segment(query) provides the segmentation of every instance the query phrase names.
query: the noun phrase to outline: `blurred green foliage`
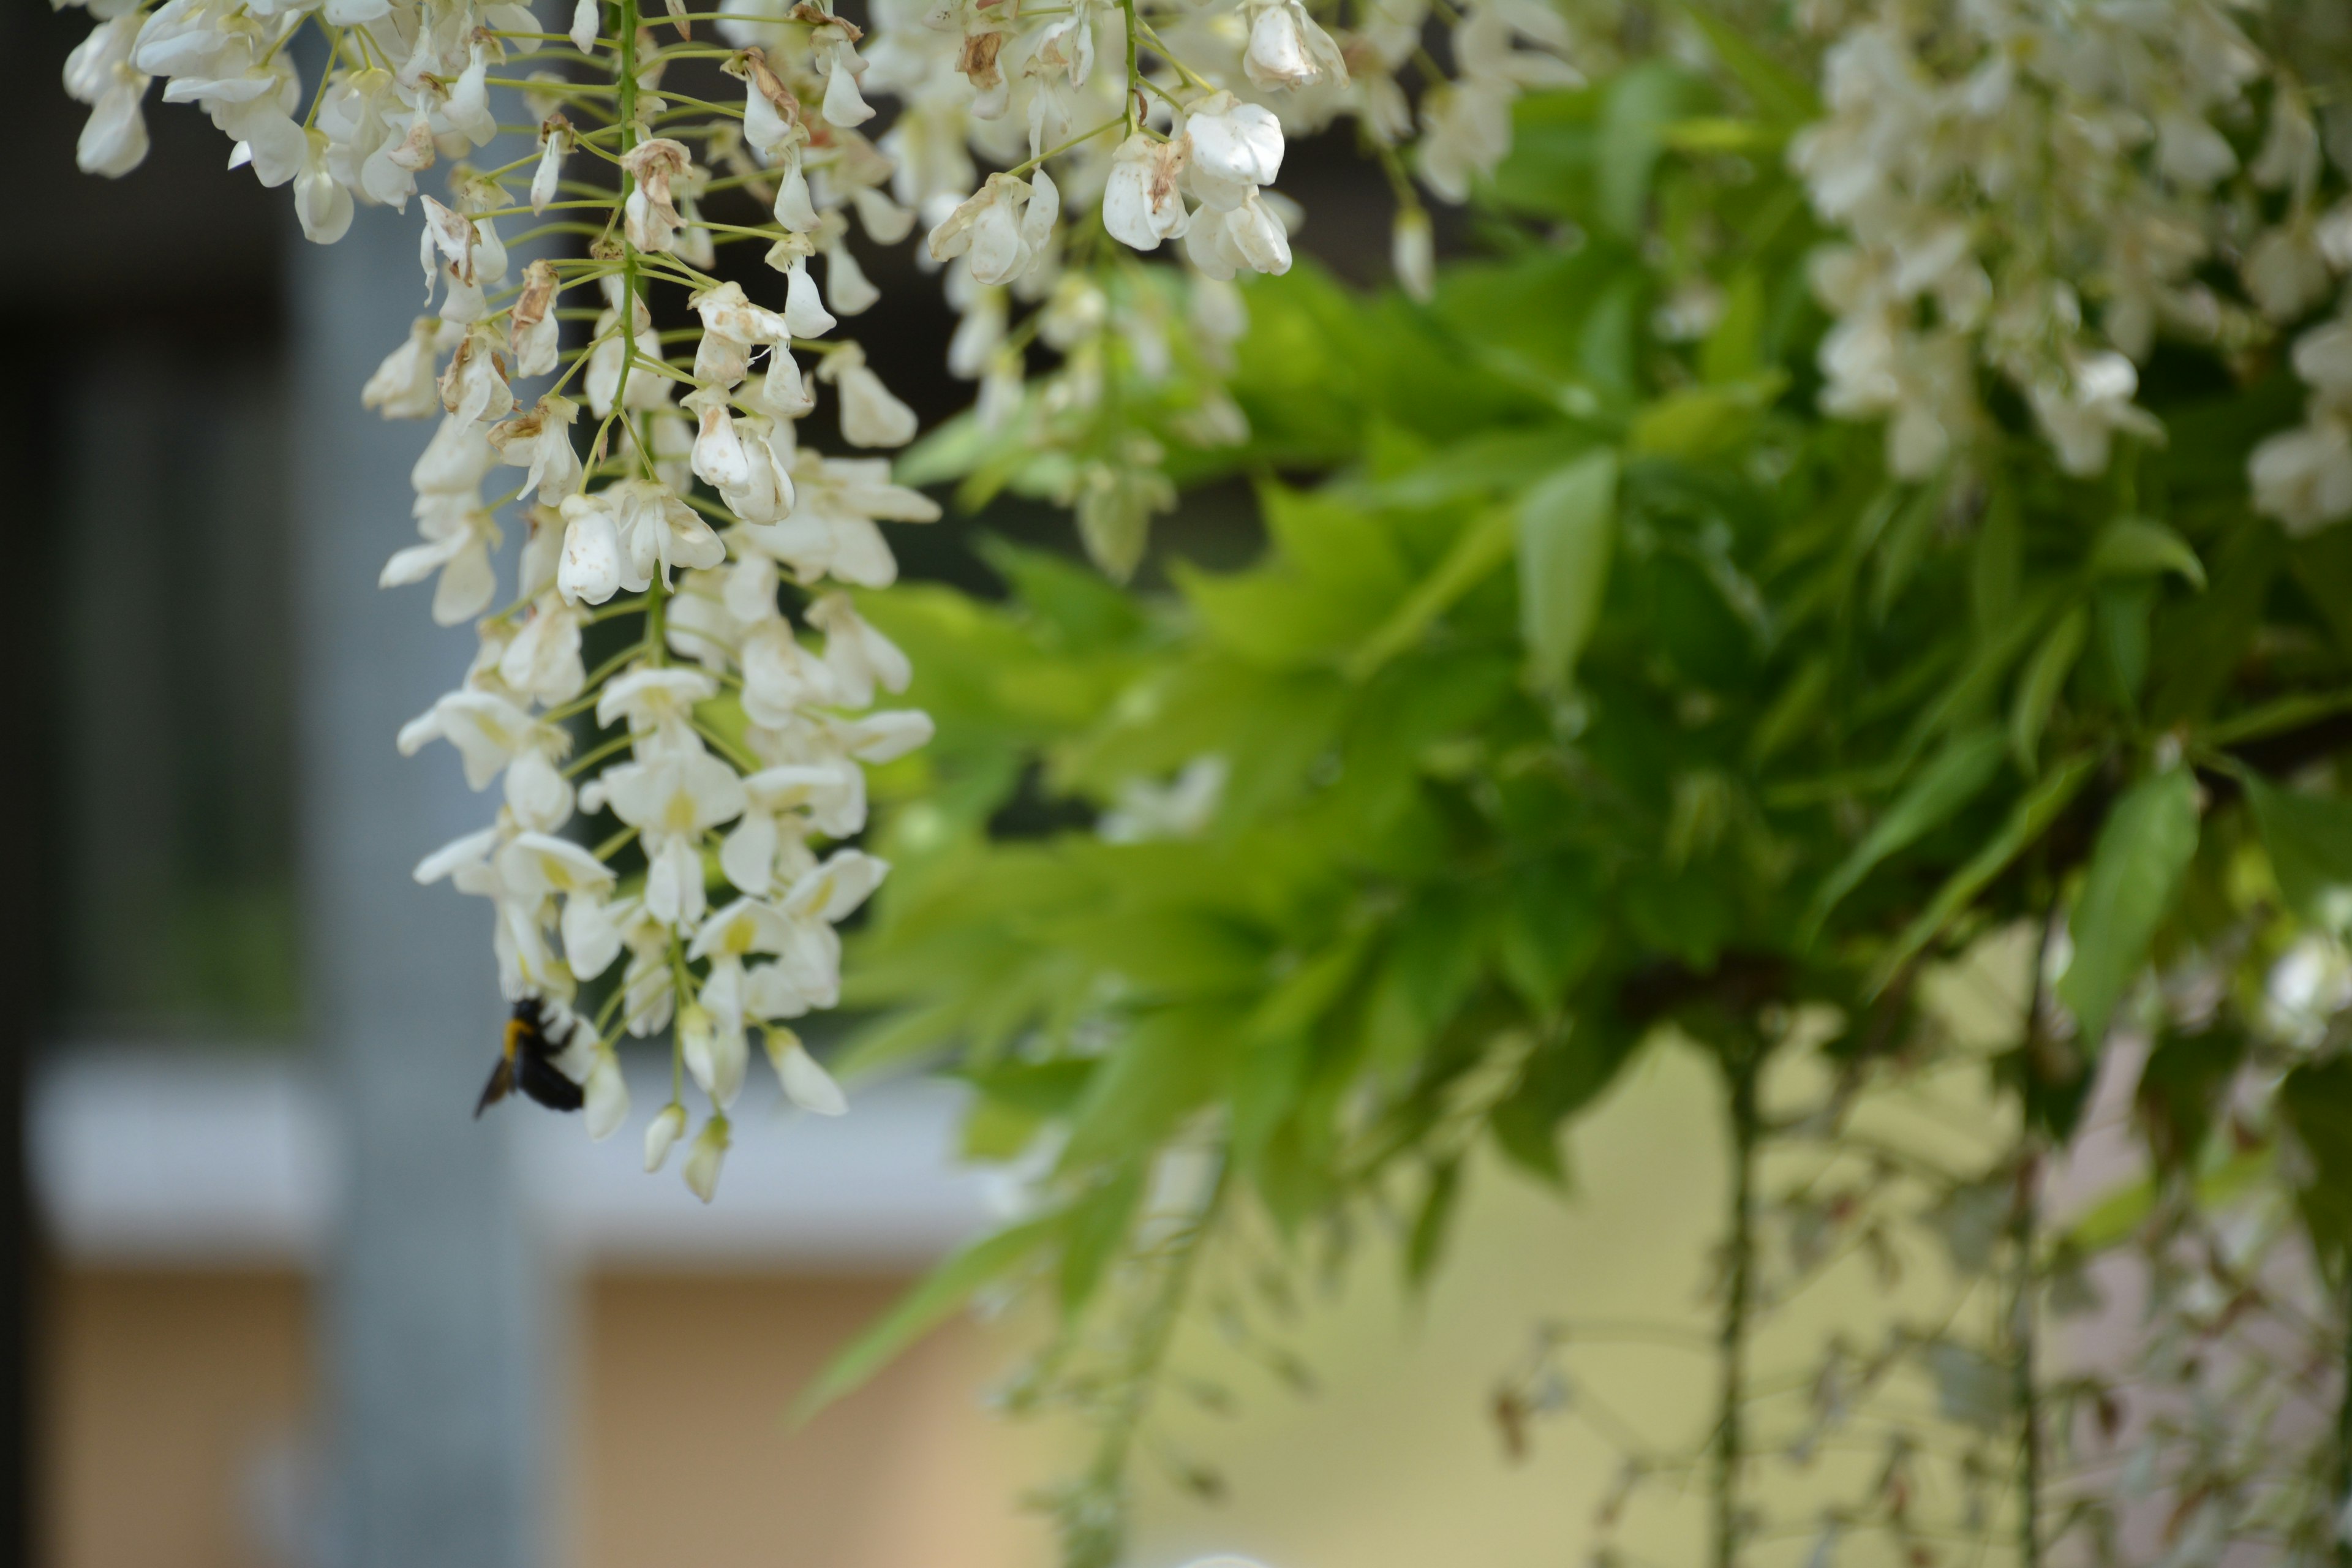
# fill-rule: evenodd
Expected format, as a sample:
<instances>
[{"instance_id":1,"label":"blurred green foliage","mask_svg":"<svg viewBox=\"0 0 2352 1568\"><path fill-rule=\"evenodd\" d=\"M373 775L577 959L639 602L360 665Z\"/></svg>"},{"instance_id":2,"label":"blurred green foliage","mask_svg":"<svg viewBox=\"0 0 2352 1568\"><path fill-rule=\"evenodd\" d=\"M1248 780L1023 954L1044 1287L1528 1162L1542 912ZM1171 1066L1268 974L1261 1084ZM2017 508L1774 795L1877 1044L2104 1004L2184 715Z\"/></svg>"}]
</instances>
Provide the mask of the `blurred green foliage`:
<instances>
[{"instance_id":1,"label":"blurred green foliage","mask_svg":"<svg viewBox=\"0 0 2352 1568\"><path fill-rule=\"evenodd\" d=\"M1234 574L1171 565L1169 595L1134 595L1058 556L992 544L1006 600L903 586L861 607L910 654L940 739L879 780L893 879L851 965L852 1000L874 1014L840 1064L852 1072L936 1066L976 1091L964 1152L1040 1172L1037 1216L966 1255L839 1369L830 1394L973 1291L1006 1277L1043 1279L1073 1332L1045 1366L1066 1368L1089 1311L1128 1312L1132 1383L1203 1238L1245 1206L1295 1243L1346 1247L1351 1211L1376 1194L1406 1205L1413 1275L1439 1266L1465 1153L1482 1139L1543 1180L1567 1182L1559 1133L1665 1025L1717 1051L1734 1082L1775 1045L1774 1018L1808 1005L1833 1009L1832 1061L1859 1064L1910 1043L1919 967L2010 921L2064 930L2070 1037L2026 1024L2008 1068L2033 1140L2063 1141L2077 1118L2110 1020L2138 1019L2160 1040L2141 1101L2162 1170L2207 1166L2268 966L2299 932L2352 913L2352 814L2325 768L2352 732L2352 531L2290 538L2249 509L2243 476L2251 446L2295 416L2301 393L2278 358L2160 350L2144 394L2172 435L2087 482L2060 475L2016 407L2002 436L1919 486L1887 478L1879 431L1819 416L1805 255L1820 237L1779 154L1813 96L1759 51L1727 37L1725 82L1660 62L1519 104L1516 148L1481 205L1482 256L1446 267L1432 302L1356 295L1309 267L1256 283L1231 387L1251 425L1244 447L1175 449L1184 481L1247 475L1268 536L1263 559ZM2284 1098L2309 1226L2332 1258L2352 1241L2352 1083L2339 1059L2294 1066ZM1061 1499L1075 1561L1106 1561L1117 1534L1118 1472L1139 1405L1091 1386L1108 1458ZM2151 965L2219 970L2221 1021L2175 1028L2140 984ZM1212 810L1181 811L1165 783L1209 758L1223 773ZM979 473L986 442L951 427L915 466ZM1167 1220L1165 1159L1176 1148L1202 1163ZM1097 830L1160 812L1161 837Z\"/></svg>"}]
</instances>

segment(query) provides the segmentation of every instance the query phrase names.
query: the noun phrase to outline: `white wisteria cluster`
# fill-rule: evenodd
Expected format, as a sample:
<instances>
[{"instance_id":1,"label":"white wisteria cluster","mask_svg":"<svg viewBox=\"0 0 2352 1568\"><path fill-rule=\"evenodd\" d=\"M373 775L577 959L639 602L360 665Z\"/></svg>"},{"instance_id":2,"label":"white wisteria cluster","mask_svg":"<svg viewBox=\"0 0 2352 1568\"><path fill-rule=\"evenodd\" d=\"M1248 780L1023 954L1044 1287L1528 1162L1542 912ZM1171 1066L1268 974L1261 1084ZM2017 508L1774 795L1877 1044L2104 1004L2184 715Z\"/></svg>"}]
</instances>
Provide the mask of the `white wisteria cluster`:
<instances>
[{"instance_id":1,"label":"white wisteria cluster","mask_svg":"<svg viewBox=\"0 0 2352 1568\"><path fill-rule=\"evenodd\" d=\"M1889 466L1903 478L1925 477L1988 428L1978 369L1987 366L2021 396L2064 471L2087 477L2105 469L2117 434L2160 439L2163 431L2137 400L2139 373L2162 332L2233 352L2250 348L2324 302L2352 261L2352 206L2324 206L2329 163L2307 90L2253 44L2241 22L2260 9L2212 0L2155 0L2131 5L2051 5L2040 0L1813 0L1800 9L1832 42L1822 66L1827 118L1798 136L1790 153L1819 216L1844 235L1815 258L1815 292L1837 318L1820 352L1828 413L1886 421ZM2294 363L2315 388L2310 426L2263 447L2252 464L2257 504L2295 528L2352 516L2352 334L2328 327L2298 346ZM2216 266L2235 277L2234 289L2211 285Z\"/></svg>"},{"instance_id":2,"label":"white wisteria cluster","mask_svg":"<svg viewBox=\"0 0 2352 1568\"><path fill-rule=\"evenodd\" d=\"M688 1132L688 1075L709 1101L684 1173L706 1201L714 1191L755 1029L793 1101L836 1113L843 1097L787 1023L838 1000L840 921L872 892L887 868L849 843L866 824L866 770L923 745L932 727L921 711L871 708L912 673L844 588L883 589L898 570L877 521L929 521L937 505L893 481L887 458L824 457L795 435L828 385L845 441L872 450L907 444L918 420L834 327L879 302L846 242L852 218L881 246L928 227L921 253L962 315L949 365L982 384L981 425L1000 441L1057 463L1089 546L1115 571L1133 566L1150 515L1173 499L1142 408L1193 440L1240 439L1246 426L1213 376L1245 324L1235 274L1286 270L1297 210L1274 192L1288 132L1356 115L1398 178L1398 263L1412 289L1429 287L1429 233L1405 170L1453 200L1508 149L1509 102L1526 85L1569 80L1567 28L1541 0L1479 0L1454 12L1456 81L1424 76L1419 121L1396 72L1419 60L1429 0L1377 0L1336 35L1298 0L1150 3L876 0L870 33L811 0L727 0L724 11L642 17L636 0L581 0L559 34L514 0L89 0L97 26L68 64L67 89L93 109L78 148L85 170L121 175L144 157L146 92L204 109L265 185L290 185L304 233L332 243L362 204L419 208L426 309L360 395L385 417L439 420L413 472L419 542L386 563L386 587L432 580L435 620L476 626L480 647L464 681L399 733L403 752L448 741L474 788L503 787L494 823L426 857L416 875L490 900L503 989L539 1006L599 1137L627 1114L618 1043L669 1033L674 1094L648 1132L648 1170ZM720 102L663 86L685 61L711 61L742 86ZM501 595L494 560L507 510L528 531L511 595ZM760 291L715 275L720 246L762 247ZM466 161L505 131L536 135L536 150L492 169ZM772 222L729 224L702 211L722 191L772 208ZM592 671L583 639L607 620L634 633ZM314 28L325 64L306 85L293 41ZM869 92L898 100L886 132L868 138ZM519 94L534 124L500 127L495 107ZM1051 375L1029 381L1031 342L1059 353ZM590 846L584 820L608 809L621 830ZM1140 262L1165 241L1181 242L1178 268ZM598 1007L579 993L619 967ZM441 163L446 202L418 185Z\"/></svg>"}]
</instances>

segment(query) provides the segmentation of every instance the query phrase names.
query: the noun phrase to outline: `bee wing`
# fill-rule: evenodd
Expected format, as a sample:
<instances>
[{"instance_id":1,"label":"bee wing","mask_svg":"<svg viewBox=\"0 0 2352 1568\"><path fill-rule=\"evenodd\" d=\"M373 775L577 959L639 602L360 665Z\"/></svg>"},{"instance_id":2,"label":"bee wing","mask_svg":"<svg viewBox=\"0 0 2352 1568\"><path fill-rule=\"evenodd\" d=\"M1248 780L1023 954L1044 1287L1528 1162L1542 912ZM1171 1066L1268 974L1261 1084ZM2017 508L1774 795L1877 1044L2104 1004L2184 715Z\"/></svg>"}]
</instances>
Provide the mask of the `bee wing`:
<instances>
[{"instance_id":1,"label":"bee wing","mask_svg":"<svg viewBox=\"0 0 2352 1568\"><path fill-rule=\"evenodd\" d=\"M478 1100L474 1114L477 1120L492 1105L505 1098L515 1087L513 1066L509 1058L501 1053Z\"/></svg>"}]
</instances>

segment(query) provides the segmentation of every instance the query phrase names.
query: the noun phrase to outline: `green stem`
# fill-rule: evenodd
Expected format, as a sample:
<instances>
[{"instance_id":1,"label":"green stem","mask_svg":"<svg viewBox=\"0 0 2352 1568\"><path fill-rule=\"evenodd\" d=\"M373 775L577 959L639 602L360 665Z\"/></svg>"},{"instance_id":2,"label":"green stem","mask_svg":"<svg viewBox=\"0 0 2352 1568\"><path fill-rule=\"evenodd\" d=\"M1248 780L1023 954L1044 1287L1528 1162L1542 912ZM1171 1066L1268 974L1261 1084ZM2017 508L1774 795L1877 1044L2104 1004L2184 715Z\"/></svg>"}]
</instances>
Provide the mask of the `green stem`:
<instances>
[{"instance_id":1,"label":"green stem","mask_svg":"<svg viewBox=\"0 0 2352 1568\"><path fill-rule=\"evenodd\" d=\"M1744 1451L1743 1411L1746 1400L1747 1342L1752 1304L1756 1244L1755 1180L1762 1126L1758 1092L1762 1053L1746 1042L1726 1048L1732 1167L1728 1224L1726 1296L1717 1335L1719 1415L1715 1434L1711 1482L1712 1568L1734 1568L1738 1560L1739 1481Z\"/></svg>"},{"instance_id":2,"label":"green stem","mask_svg":"<svg viewBox=\"0 0 2352 1568\"><path fill-rule=\"evenodd\" d=\"M2009 1339L2012 1398L2019 1418L2017 1561L2020 1568L2040 1568L2042 1560L2040 1509L2043 1458L2036 1369L2036 1315L2034 1289L2039 1153L2029 1136L2021 1155L2010 1227L2014 1280L2010 1310Z\"/></svg>"},{"instance_id":3,"label":"green stem","mask_svg":"<svg viewBox=\"0 0 2352 1568\"><path fill-rule=\"evenodd\" d=\"M1139 78L1139 25L1134 0L1120 0L1125 29L1126 82L1122 110L1122 121L1127 133L1132 134L1137 122L1136 102Z\"/></svg>"},{"instance_id":4,"label":"green stem","mask_svg":"<svg viewBox=\"0 0 2352 1568\"><path fill-rule=\"evenodd\" d=\"M2347 1498L2352 1498L2352 1266L2347 1266L2345 1281L2338 1292L2340 1309L2345 1314L2345 1343L2342 1369L2344 1384L2339 1392L2336 1427L2335 1486L2328 1518L2339 1518ZM2336 1568L2352 1568L2352 1538L2340 1529L2334 1531L2333 1561Z\"/></svg>"},{"instance_id":5,"label":"green stem","mask_svg":"<svg viewBox=\"0 0 2352 1568\"><path fill-rule=\"evenodd\" d=\"M2008 1334L2012 1403L2019 1419L2017 1556L2018 1568L2041 1568L2042 1538L2041 1501L2044 1460L2036 1362L2037 1323L2035 1292L2040 1150L2030 1101L2020 1106L2021 1123L2014 1196L2009 1227L2013 1280ZM2023 1080L2031 1086L2042 1071L2043 1044L2041 1034L2051 945L2057 929L2058 907L2053 896L2041 921L2033 951L2021 1056Z\"/></svg>"}]
</instances>

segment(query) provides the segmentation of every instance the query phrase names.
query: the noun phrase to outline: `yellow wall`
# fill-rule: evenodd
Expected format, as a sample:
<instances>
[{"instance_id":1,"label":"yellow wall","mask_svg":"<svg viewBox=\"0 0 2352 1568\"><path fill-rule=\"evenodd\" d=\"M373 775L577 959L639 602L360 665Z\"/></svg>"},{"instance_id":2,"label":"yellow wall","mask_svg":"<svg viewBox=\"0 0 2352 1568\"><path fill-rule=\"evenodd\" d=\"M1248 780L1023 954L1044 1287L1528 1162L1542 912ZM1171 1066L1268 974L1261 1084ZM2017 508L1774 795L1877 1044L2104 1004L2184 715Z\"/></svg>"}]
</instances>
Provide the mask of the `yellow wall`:
<instances>
[{"instance_id":1,"label":"yellow wall","mask_svg":"<svg viewBox=\"0 0 2352 1568\"><path fill-rule=\"evenodd\" d=\"M272 1568L256 1550L247 1492L269 1449L298 1440L303 1428L309 1378L307 1301L301 1281L284 1273L221 1274L68 1271L48 1279L44 1296L42 1443L45 1561L56 1568Z\"/></svg>"},{"instance_id":2,"label":"yellow wall","mask_svg":"<svg viewBox=\"0 0 2352 1568\"><path fill-rule=\"evenodd\" d=\"M899 1280L637 1275L591 1279L579 1304L572 1453L560 1458L559 1556L587 1568L631 1568L673 1561L817 1568L901 1568L925 1563L1006 1568L1045 1560L1043 1529L1017 1510L1014 1452L978 1403L988 1371L980 1331L962 1324L942 1331L803 1434L787 1433L782 1416L794 1393L835 1347L904 1287ZM51 1568L277 1568L257 1494L299 1465L310 1425L311 1331L305 1284L290 1273L66 1271L47 1292L44 1355L45 1563Z\"/></svg>"}]
</instances>

